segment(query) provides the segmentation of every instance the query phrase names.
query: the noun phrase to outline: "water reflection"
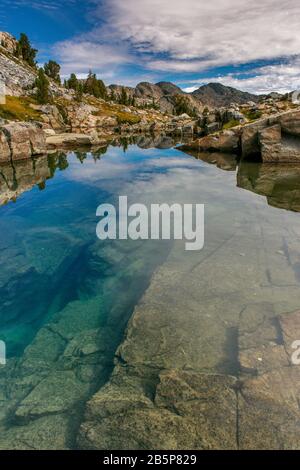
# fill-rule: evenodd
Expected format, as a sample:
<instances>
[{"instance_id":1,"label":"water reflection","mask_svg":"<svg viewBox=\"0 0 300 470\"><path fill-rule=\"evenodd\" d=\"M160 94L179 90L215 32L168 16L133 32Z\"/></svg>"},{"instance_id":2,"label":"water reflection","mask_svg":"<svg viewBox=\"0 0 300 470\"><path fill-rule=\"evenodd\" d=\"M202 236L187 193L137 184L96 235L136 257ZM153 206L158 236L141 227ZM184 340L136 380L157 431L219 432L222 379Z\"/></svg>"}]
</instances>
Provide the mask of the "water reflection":
<instances>
[{"instance_id":1,"label":"water reflection","mask_svg":"<svg viewBox=\"0 0 300 470\"><path fill-rule=\"evenodd\" d=\"M225 171L237 171L237 187L244 189L266 197L269 205L288 210L300 212L300 165L294 164L268 164L249 162L242 162L238 163L237 156L219 152L212 153L189 150L184 150L185 153L207 163L212 164ZM3 165L0 166L0 205L15 201L20 195L36 186L42 191L46 189L48 180L54 177L57 171L64 171L69 167L67 153L57 152L47 156ZM122 137L109 144L113 147L122 147L125 154L130 145L135 145L139 148L144 149L156 148L161 149L173 148L176 143L173 138L166 136L139 136L137 137ZM80 149L74 152L75 157L83 165L89 154L96 163L108 151L108 145L88 153Z\"/></svg>"},{"instance_id":2,"label":"water reflection","mask_svg":"<svg viewBox=\"0 0 300 470\"><path fill-rule=\"evenodd\" d=\"M248 190L260 195L266 196L269 205L275 207L292 211L300 212L300 165L292 164L255 164L246 162L242 162L239 166L237 177L237 183L238 187Z\"/></svg>"},{"instance_id":3,"label":"water reflection","mask_svg":"<svg viewBox=\"0 0 300 470\"><path fill-rule=\"evenodd\" d=\"M53 178L57 171L63 171L67 169L69 165L66 152L55 152L39 158L4 164L0 166L0 206L14 201L23 193L30 190L36 185L41 191L46 189L48 180ZM174 147L178 141L170 137L162 135L152 136L140 136L121 137L99 148L94 148L92 152L87 153L85 149L77 149L73 154L82 165L90 154L95 162L99 161L103 155L105 155L109 147L121 147L125 153L130 145L135 145L139 148L144 149L156 148L161 149L168 149Z\"/></svg>"},{"instance_id":4,"label":"water reflection","mask_svg":"<svg viewBox=\"0 0 300 470\"><path fill-rule=\"evenodd\" d=\"M184 150L184 152L202 161L215 165L219 168L226 171L237 171L237 185L238 187L266 197L269 205L275 207L292 211L300 212L300 164L279 164L251 162L238 162L238 156L229 154L217 153L199 152L195 150Z\"/></svg>"},{"instance_id":5,"label":"water reflection","mask_svg":"<svg viewBox=\"0 0 300 470\"><path fill-rule=\"evenodd\" d=\"M210 164L214 164L219 168L226 171L235 171L238 165L238 159L237 155L219 152L200 152L196 150L186 149L182 147L177 150L182 150L186 154L190 155L199 160L201 160Z\"/></svg>"}]
</instances>

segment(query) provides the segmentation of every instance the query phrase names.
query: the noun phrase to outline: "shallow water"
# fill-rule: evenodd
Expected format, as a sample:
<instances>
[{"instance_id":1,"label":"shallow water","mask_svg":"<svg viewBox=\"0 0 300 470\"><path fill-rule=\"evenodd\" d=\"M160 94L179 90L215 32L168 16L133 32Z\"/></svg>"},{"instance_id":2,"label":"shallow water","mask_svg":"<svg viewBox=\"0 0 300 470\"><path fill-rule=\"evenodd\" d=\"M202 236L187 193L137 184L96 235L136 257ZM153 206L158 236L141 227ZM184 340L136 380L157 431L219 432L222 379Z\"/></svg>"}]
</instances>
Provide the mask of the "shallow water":
<instances>
[{"instance_id":1,"label":"shallow water","mask_svg":"<svg viewBox=\"0 0 300 470\"><path fill-rule=\"evenodd\" d=\"M1 448L59 448L76 447L76 436L86 401L109 379L116 350L123 338L126 327L135 307L149 286L151 301L159 303L162 293L151 289L151 280L155 272L185 274L185 283L178 288L166 287L164 302L182 307L182 314L174 313L174 320L165 342L163 354L154 358L160 346L145 322L145 330L135 330L135 353L143 364L153 362L155 367L182 367L185 360L195 369L237 374L238 368L236 357L236 321L244 307L256 302L265 310L273 309L274 315L293 310L300 306L299 290L300 280L300 183L300 168L241 163L238 168L233 157L214 154L187 155L176 149L145 149L132 145L127 148L111 147L95 153L71 152L0 168L0 262L0 339L6 342L8 362L6 366L0 368ZM201 252L187 253L180 242L156 241L99 241L96 236L96 208L103 202L116 202L119 195L127 195L130 203L205 203L205 247ZM193 318L184 321L184 310L193 310ZM158 328L168 330L167 319L162 316L163 324ZM195 304L200 316L195 319ZM156 347L156 352L150 349L149 342ZM173 346L181 344L174 355ZM200 321L202 332L197 330ZM185 353L180 357L180 347Z\"/></svg>"}]
</instances>

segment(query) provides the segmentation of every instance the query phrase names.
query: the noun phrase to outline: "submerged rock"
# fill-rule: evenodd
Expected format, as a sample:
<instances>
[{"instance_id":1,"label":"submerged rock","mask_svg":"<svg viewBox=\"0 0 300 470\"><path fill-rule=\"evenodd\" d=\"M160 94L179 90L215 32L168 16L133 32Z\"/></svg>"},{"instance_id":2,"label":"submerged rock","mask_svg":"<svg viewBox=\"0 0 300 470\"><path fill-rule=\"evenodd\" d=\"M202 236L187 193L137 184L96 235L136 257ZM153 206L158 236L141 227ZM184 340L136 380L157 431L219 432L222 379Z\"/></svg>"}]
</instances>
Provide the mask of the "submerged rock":
<instances>
[{"instance_id":1,"label":"submerged rock","mask_svg":"<svg viewBox=\"0 0 300 470\"><path fill-rule=\"evenodd\" d=\"M227 377L220 375L208 375L173 369L167 369L159 374L157 386L149 384L149 390L147 394L147 377L138 377L138 371L128 371L124 368L119 367L115 373L111 383L94 396L87 406L86 420L81 428L79 436L79 447L87 449L120 449L124 450L135 449L210 449L214 448L225 449L236 449L236 395L234 388L236 381L233 377Z\"/></svg>"},{"instance_id":2,"label":"submerged rock","mask_svg":"<svg viewBox=\"0 0 300 470\"><path fill-rule=\"evenodd\" d=\"M299 449L300 415L299 405L300 387L300 368L292 365L291 360L293 340L300 338L300 317L299 312L282 315L277 318L268 317L256 314L254 318L244 312L240 330L241 339L239 357L241 367L242 377L239 401L239 446L244 449Z\"/></svg>"},{"instance_id":3,"label":"submerged rock","mask_svg":"<svg viewBox=\"0 0 300 470\"><path fill-rule=\"evenodd\" d=\"M115 351L120 341L132 308L155 266L159 255L156 244L122 243L116 241L103 249L103 245L99 243L92 244L87 251L80 250L81 258L85 257L91 275L83 280L78 272L78 276L81 281L77 288L79 300L70 301L48 319L47 323L43 325L20 357L9 361L2 374L0 369L0 413L0 430L5 429L0 438L0 448L7 449L56 449L76 447L75 439L82 416L84 404L107 380L112 368ZM43 267L36 254L32 253L35 248L39 253L39 247L27 247L27 255L40 271L51 272L51 277L65 276L63 266L68 270L72 257L78 259L79 244L69 239L68 244L51 265L49 258ZM57 243L53 243L58 234L48 232L45 240L41 239L41 246L47 241L57 249ZM142 248L144 256L144 261L148 266L149 272L145 272L140 252ZM74 290L77 278L73 275L72 281ZM38 289L42 288L37 281ZM32 301L31 310L35 307Z\"/></svg>"},{"instance_id":4,"label":"submerged rock","mask_svg":"<svg viewBox=\"0 0 300 470\"><path fill-rule=\"evenodd\" d=\"M299 302L297 275L292 266L294 257L292 244L285 248L288 255L276 254L281 248L281 241L289 227L281 228L282 232L268 244L257 242L268 237L267 229L273 234L274 226L264 226L264 234L257 230L257 213L247 212L248 231L239 232L234 214L228 211L227 216L233 218L232 226L228 220L222 226L223 243L218 239L217 218L212 219L206 246L203 252L189 256L174 247L167 261L155 274L148 289L134 311L123 342L117 350L115 369L108 383L94 395L87 405L85 416L78 437L78 446L87 449L224 449L299 448L300 417L298 404L300 369L291 365L283 338L280 313L289 306L295 308ZM290 321L295 327L295 336L300 336L295 319ZM232 203L236 210L237 198ZM247 249L244 257L242 246ZM285 390L287 382L291 389ZM228 231L225 238L225 226Z\"/></svg>"}]
</instances>

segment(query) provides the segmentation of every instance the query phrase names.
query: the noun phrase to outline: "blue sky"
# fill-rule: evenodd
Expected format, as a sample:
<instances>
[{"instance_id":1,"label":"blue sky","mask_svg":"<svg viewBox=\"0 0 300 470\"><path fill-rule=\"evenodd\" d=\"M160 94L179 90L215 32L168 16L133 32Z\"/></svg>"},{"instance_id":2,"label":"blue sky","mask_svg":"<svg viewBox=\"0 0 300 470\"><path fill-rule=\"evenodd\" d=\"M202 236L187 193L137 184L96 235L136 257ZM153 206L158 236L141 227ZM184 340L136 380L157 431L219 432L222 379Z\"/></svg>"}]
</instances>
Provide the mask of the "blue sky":
<instances>
[{"instance_id":1,"label":"blue sky","mask_svg":"<svg viewBox=\"0 0 300 470\"><path fill-rule=\"evenodd\" d=\"M120 83L134 86L140 81L156 82L162 80L172 81L187 90L192 90L209 81L216 81L255 93L264 93L268 91L287 91L300 88L300 0L209 0L103 0L90 0L83 2L76 0L0 0L0 30L7 31L18 37L21 32L26 32L39 52L38 61L42 63L49 58L55 58L62 66L62 74L67 77L72 71L83 77L91 67L107 84Z\"/></svg>"}]
</instances>

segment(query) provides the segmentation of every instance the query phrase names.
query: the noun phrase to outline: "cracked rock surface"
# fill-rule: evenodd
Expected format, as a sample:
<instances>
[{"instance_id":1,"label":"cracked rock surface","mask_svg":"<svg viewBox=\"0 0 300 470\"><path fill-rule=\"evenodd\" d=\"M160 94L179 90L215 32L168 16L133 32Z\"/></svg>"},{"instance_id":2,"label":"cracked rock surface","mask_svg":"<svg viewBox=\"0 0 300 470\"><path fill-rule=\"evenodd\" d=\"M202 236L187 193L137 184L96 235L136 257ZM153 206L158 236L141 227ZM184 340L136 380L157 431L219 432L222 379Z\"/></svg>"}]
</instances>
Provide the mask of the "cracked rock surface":
<instances>
[{"instance_id":1,"label":"cracked rock surface","mask_svg":"<svg viewBox=\"0 0 300 470\"><path fill-rule=\"evenodd\" d=\"M286 214L281 211L272 213L272 220L264 213L263 204L258 203L245 214L246 229L240 230L234 212L228 213L227 223L219 230L220 218L211 216L205 250L191 254L185 253L179 242L172 250L166 263L156 272L148 289L137 306L129 322L126 335L116 354L115 368L109 382L92 397L88 403L77 441L80 448L92 449L300 449L300 414L299 410L300 368L291 363L291 343L300 338L300 312L296 310L299 303L298 252L295 246L299 236L299 221L291 228L278 222ZM275 226L278 234L273 236Z\"/></svg>"}]
</instances>

